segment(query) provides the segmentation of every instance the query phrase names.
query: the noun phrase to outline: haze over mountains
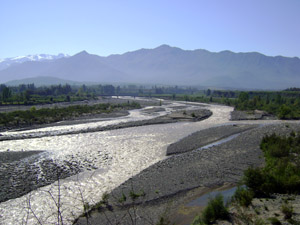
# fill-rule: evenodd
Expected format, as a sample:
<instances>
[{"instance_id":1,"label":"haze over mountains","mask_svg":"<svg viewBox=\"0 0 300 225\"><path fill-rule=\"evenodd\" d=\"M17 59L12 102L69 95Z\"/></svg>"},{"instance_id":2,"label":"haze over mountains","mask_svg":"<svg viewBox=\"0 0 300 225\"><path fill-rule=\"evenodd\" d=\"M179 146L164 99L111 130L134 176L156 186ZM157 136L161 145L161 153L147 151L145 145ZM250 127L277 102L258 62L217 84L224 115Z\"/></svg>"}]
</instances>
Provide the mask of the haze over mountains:
<instances>
[{"instance_id":1,"label":"haze over mountains","mask_svg":"<svg viewBox=\"0 0 300 225\"><path fill-rule=\"evenodd\" d=\"M297 86L300 87L300 59L296 57L292 58L279 56L271 57L258 53L235 53L228 51L224 51L216 53L201 49L191 51L165 45L152 49L142 49L118 55L112 55L105 57L90 54L84 51L70 57L65 57L53 60L43 61L29 61L19 64L14 64L5 69L0 71L0 83L27 78L38 77L55 77L61 79L79 82L118 83L133 83L199 86L238 88L267 89L280 89Z\"/></svg>"},{"instance_id":2,"label":"haze over mountains","mask_svg":"<svg viewBox=\"0 0 300 225\"><path fill-rule=\"evenodd\" d=\"M41 54L31 55L14 57L2 59L0 59L0 70L3 70L9 67L14 64L18 64L23 63L29 61L38 61L53 60L65 57L69 57L69 55L61 53L57 55Z\"/></svg>"}]
</instances>

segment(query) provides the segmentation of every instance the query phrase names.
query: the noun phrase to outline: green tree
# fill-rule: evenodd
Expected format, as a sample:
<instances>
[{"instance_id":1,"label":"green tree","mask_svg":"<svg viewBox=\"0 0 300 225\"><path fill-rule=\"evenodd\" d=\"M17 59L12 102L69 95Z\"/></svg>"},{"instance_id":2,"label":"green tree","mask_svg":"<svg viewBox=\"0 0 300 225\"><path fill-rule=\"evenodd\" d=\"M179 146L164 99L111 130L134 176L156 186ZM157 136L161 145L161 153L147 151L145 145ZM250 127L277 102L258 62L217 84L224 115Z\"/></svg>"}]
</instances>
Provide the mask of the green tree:
<instances>
[{"instance_id":1,"label":"green tree","mask_svg":"<svg viewBox=\"0 0 300 225\"><path fill-rule=\"evenodd\" d=\"M211 94L211 90L209 88L206 93L207 96L210 96Z\"/></svg>"},{"instance_id":2,"label":"green tree","mask_svg":"<svg viewBox=\"0 0 300 225\"><path fill-rule=\"evenodd\" d=\"M26 90L25 93L25 100L28 101L30 100L31 95L31 91L30 90Z\"/></svg>"},{"instance_id":3,"label":"green tree","mask_svg":"<svg viewBox=\"0 0 300 225\"><path fill-rule=\"evenodd\" d=\"M2 91L2 98L4 102L7 102L8 100L12 95L11 91L8 87L4 87Z\"/></svg>"},{"instance_id":4,"label":"green tree","mask_svg":"<svg viewBox=\"0 0 300 225\"><path fill-rule=\"evenodd\" d=\"M205 224L209 224L214 222L219 219L228 219L229 215L229 213L227 209L224 205L223 196L221 195L217 195L214 199L210 199L206 207L203 211L202 216L202 220Z\"/></svg>"},{"instance_id":5,"label":"green tree","mask_svg":"<svg viewBox=\"0 0 300 225\"><path fill-rule=\"evenodd\" d=\"M249 94L246 92L241 92L238 98L239 101L242 102L247 102L249 99Z\"/></svg>"},{"instance_id":6,"label":"green tree","mask_svg":"<svg viewBox=\"0 0 300 225\"><path fill-rule=\"evenodd\" d=\"M279 112L278 116L280 119L284 119L291 118L292 116L292 111L290 107L284 104L285 105L283 105L279 108Z\"/></svg>"}]
</instances>

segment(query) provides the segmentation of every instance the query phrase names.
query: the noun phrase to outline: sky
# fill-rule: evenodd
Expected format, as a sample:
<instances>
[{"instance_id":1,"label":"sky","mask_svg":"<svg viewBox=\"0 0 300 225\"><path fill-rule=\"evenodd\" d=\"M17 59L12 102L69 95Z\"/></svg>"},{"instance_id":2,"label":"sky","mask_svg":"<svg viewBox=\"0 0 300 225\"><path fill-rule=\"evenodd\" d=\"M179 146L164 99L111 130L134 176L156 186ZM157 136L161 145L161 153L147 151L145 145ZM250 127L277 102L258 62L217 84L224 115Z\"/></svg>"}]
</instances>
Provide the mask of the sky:
<instances>
[{"instance_id":1,"label":"sky","mask_svg":"<svg viewBox=\"0 0 300 225\"><path fill-rule=\"evenodd\" d=\"M205 49L214 52L229 50L235 52L259 52L266 55L275 56L279 55L291 57L300 57L300 0L150 0L25 0L0 0L0 59L3 58L43 53L50 54L66 53L72 55L84 50L90 53L105 56L112 54L119 54L143 48L154 48L164 44L188 50Z\"/></svg>"}]
</instances>

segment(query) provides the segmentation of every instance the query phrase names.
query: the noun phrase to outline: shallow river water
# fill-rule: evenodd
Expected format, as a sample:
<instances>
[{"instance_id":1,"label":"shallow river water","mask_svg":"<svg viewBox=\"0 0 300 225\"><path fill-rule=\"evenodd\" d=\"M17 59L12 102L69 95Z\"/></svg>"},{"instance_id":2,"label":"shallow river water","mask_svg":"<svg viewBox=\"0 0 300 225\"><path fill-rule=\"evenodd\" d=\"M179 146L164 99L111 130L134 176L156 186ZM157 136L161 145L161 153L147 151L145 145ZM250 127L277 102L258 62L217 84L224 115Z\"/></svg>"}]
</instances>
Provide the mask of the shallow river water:
<instances>
[{"instance_id":1,"label":"shallow river water","mask_svg":"<svg viewBox=\"0 0 300 225\"><path fill-rule=\"evenodd\" d=\"M176 107L185 106L183 101L161 106L166 110L152 114L146 114L138 110L131 111L129 116L105 121L75 125L43 128L35 130L2 133L5 135L18 137L27 136L26 139L13 140L0 142L0 151L22 151L43 150L47 152L43 157L48 157L59 162L63 160L71 160L75 158L79 161L95 165L98 169L83 172L75 176L60 180L59 187L57 182L31 192L19 198L13 199L0 203L0 224L57 224L57 201L59 201L64 224L69 224L83 212L83 205L87 203L91 205L101 200L103 193L110 191L140 171L165 158L167 146L192 133L199 130L232 123L229 119L232 107L216 105L198 105L212 111L213 115L208 119L197 122L183 122L135 127L107 131L56 136L50 136L54 133L62 133L72 129L84 130L90 127L101 126L123 122L148 119L168 113ZM49 136L43 137L37 137L44 132L48 132Z\"/></svg>"}]
</instances>

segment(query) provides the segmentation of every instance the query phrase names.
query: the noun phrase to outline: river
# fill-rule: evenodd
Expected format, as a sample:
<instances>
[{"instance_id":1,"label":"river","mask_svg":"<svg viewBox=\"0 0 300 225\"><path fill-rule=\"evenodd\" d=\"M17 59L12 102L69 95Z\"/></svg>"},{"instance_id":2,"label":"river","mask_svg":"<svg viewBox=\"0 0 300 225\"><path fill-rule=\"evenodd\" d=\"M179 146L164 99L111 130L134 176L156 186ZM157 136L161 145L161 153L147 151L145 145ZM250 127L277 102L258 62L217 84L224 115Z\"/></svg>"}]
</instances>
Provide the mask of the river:
<instances>
[{"instance_id":1,"label":"river","mask_svg":"<svg viewBox=\"0 0 300 225\"><path fill-rule=\"evenodd\" d=\"M7 132L1 135L13 136L18 140L0 141L0 151L35 151L42 150L48 153L43 155L58 162L75 159L83 163L87 163L86 170L78 175L67 178L54 183L31 192L19 198L9 200L0 204L0 224L57 224L57 204L58 200L64 224L69 224L82 213L84 204L92 205L101 200L103 194L112 190L131 177L153 164L165 158L167 146L192 133L199 130L232 123L229 119L232 107L216 105L197 104L201 107L207 108L213 112L212 116L205 120L197 122L183 122L164 124L142 126L106 131L53 136L53 134L62 134L71 130L85 130L92 127L103 126L131 121L148 119L169 113L177 108L188 104L183 102L170 102L172 103L161 106L164 110L149 115L142 110L132 110L128 116L108 120L75 125L48 127L34 130ZM91 169L88 165L93 165L96 169ZM188 107L197 107L196 103ZM262 123L258 121L252 123ZM42 133L44 137L39 137Z\"/></svg>"}]
</instances>

